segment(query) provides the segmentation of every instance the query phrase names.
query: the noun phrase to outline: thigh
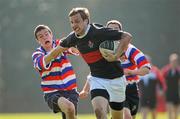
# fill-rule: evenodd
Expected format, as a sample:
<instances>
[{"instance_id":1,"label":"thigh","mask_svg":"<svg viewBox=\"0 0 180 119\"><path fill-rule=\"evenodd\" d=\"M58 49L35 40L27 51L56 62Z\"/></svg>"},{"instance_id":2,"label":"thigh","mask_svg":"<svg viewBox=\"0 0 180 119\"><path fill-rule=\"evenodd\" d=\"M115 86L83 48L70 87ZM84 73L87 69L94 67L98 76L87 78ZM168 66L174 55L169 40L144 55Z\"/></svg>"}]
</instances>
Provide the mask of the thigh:
<instances>
[{"instance_id":1,"label":"thigh","mask_svg":"<svg viewBox=\"0 0 180 119\"><path fill-rule=\"evenodd\" d=\"M58 100L58 105L62 112L67 112L69 108L72 109L76 110L75 109L75 107L73 103L66 98L64 97L60 97Z\"/></svg>"},{"instance_id":2,"label":"thigh","mask_svg":"<svg viewBox=\"0 0 180 119\"><path fill-rule=\"evenodd\" d=\"M72 103L73 103L74 107L75 107L76 113L77 115L77 106L79 99L79 95L77 91L76 90L73 90L65 92L64 97Z\"/></svg>"},{"instance_id":3,"label":"thigh","mask_svg":"<svg viewBox=\"0 0 180 119\"><path fill-rule=\"evenodd\" d=\"M139 96L136 94L132 94L134 95L129 95L128 98L126 96L125 107L126 107L130 109L131 113L131 115L136 115L138 110L139 104Z\"/></svg>"},{"instance_id":4,"label":"thigh","mask_svg":"<svg viewBox=\"0 0 180 119\"><path fill-rule=\"evenodd\" d=\"M90 91L91 95L91 100L96 97L99 96L103 97L109 101L109 95L107 91L108 90L102 89L94 89Z\"/></svg>"},{"instance_id":5,"label":"thigh","mask_svg":"<svg viewBox=\"0 0 180 119\"><path fill-rule=\"evenodd\" d=\"M49 93L44 95L44 98L46 102L47 103L49 108L53 110L54 113L61 112L61 111L58 105L58 99L63 96L57 91L58 92Z\"/></svg>"},{"instance_id":6,"label":"thigh","mask_svg":"<svg viewBox=\"0 0 180 119\"><path fill-rule=\"evenodd\" d=\"M108 104L108 100L105 98L101 96L97 96L95 97L91 100L93 108L95 109L93 110L99 109L105 111L103 112L107 112Z\"/></svg>"},{"instance_id":7,"label":"thigh","mask_svg":"<svg viewBox=\"0 0 180 119\"><path fill-rule=\"evenodd\" d=\"M45 99L45 100L47 103L50 109L52 109L54 113L61 112L62 112L61 106L64 110L64 107L68 106L67 105L72 103L73 105L74 103L75 108L77 107L78 97L78 93L74 90L72 91L59 91L47 94L46 93L44 97ZM62 100L61 101L59 101L63 103L59 103L58 105L58 100Z\"/></svg>"},{"instance_id":8,"label":"thigh","mask_svg":"<svg viewBox=\"0 0 180 119\"><path fill-rule=\"evenodd\" d=\"M88 78L90 86L90 90L101 89L107 90L105 88L105 87L107 80L106 80L102 78L94 77L90 75L86 78Z\"/></svg>"},{"instance_id":9,"label":"thigh","mask_svg":"<svg viewBox=\"0 0 180 119\"><path fill-rule=\"evenodd\" d=\"M139 104L139 98L138 91L136 85L136 83L133 88L131 85L131 88L127 88L126 90L126 94L125 107L126 107L131 111L131 115L136 115L138 110Z\"/></svg>"},{"instance_id":10,"label":"thigh","mask_svg":"<svg viewBox=\"0 0 180 119\"><path fill-rule=\"evenodd\" d=\"M106 112L106 110L108 105L109 99L109 95L107 91L103 89L93 89L95 90L91 90L91 102L94 109L105 109Z\"/></svg>"},{"instance_id":11,"label":"thigh","mask_svg":"<svg viewBox=\"0 0 180 119\"><path fill-rule=\"evenodd\" d=\"M123 110L115 110L111 108L111 111L112 119L123 119Z\"/></svg>"}]
</instances>

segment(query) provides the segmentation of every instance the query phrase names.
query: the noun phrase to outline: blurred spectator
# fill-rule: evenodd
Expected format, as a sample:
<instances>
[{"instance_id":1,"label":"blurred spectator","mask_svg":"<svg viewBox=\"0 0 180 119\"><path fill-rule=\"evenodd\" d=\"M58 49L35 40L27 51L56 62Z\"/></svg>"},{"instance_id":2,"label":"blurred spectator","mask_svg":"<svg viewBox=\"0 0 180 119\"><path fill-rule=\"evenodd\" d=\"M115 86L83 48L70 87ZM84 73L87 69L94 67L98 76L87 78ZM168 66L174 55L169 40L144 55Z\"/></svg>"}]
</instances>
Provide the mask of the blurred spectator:
<instances>
[{"instance_id":1,"label":"blurred spectator","mask_svg":"<svg viewBox=\"0 0 180 119\"><path fill-rule=\"evenodd\" d=\"M178 55L175 53L174 53L169 56L169 64L168 64L162 68L162 72L165 78L167 86L166 97L167 104L167 108L169 119L177 119L178 117L178 107L180 103L179 89L180 87L179 82L180 84L180 71Z\"/></svg>"},{"instance_id":2,"label":"blurred spectator","mask_svg":"<svg viewBox=\"0 0 180 119\"><path fill-rule=\"evenodd\" d=\"M161 93L162 95L162 92L166 90L166 86L163 75L162 75L160 71L156 66L152 64L150 56L146 55L146 56L148 60L151 64L152 68L151 67L150 73L144 76L141 76L140 79L141 79L139 83L140 94L140 98L141 110L143 119L147 119L148 113L149 112L151 113L152 119L156 119L156 112L155 108L156 110L157 96L156 98L157 93ZM163 90L160 90L161 88L160 89L161 85Z\"/></svg>"}]
</instances>

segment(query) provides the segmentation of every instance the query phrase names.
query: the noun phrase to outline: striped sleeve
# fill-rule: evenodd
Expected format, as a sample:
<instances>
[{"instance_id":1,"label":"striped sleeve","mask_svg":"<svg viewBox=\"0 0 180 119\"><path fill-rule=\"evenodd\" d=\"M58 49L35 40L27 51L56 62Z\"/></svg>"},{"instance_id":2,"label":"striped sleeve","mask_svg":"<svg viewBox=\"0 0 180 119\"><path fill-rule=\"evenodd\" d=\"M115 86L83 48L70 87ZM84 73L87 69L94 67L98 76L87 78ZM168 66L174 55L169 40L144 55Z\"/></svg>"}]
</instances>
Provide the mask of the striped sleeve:
<instances>
[{"instance_id":1,"label":"striped sleeve","mask_svg":"<svg viewBox=\"0 0 180 119\"><path fill-rule=\"evenodd\" d=\"M48 69L51 64L46 65L44 60L44 56L45 56L43 52L39 50L37 50L32 54L33 64L34 68L39 71L46 69Z\"/></svg>"},{"instance_id":2,"label":"striped sleeve","mask_svg":"<svg viewBox=\"0 0 180 119\"><path fill-rule=\"evenodd\" d=\"M133 62L135 64L137 64L135 65L139 68L143 67L147 67L151 68L150 64L143 53L138 49L136 47L132 47L129 53L129 60Z\"/></svg>"}]
</instances>

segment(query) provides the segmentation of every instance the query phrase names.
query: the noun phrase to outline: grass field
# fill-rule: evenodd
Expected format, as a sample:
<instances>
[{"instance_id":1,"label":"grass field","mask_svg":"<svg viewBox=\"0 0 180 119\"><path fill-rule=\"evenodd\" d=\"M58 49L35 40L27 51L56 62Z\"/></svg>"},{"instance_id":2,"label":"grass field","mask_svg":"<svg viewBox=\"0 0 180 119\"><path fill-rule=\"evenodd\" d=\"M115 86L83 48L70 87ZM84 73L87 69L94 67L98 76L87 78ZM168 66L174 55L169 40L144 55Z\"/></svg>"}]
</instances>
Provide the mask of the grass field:
<instances>
[{"instance_id":1,"label":"grass field","mask_svg":"<svg viewBox=\"0 0 180 119\"><path fill-rule=\"evenodd\" d=\"M17 113L9 114L5 113L7 114L0 114L0 119L61 119L61 118L60 114L44 113ZM92 114L80 114L82 115L78 115L78 119L95 119L94 115ZM168 119L167 116L167 114L165 113L159 113L157 119ZM138 114L136 119L141 119L139 114ZM147 119L151 119L150 117Z\"/></svg>"}]
</instances>

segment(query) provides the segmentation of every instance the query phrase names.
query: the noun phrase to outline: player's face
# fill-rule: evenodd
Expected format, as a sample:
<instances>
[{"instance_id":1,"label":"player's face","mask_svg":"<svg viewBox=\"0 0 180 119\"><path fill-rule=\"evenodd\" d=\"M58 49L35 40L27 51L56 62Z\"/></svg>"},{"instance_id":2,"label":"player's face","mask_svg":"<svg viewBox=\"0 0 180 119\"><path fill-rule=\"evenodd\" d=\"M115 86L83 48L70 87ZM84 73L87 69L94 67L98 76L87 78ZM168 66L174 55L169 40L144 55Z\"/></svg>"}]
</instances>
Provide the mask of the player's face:
<instances>
[{"instance_id":1,"label":"player's face","mask_svg":"<svg viewBox=\"0 0 180 119\"><path fill-rule=\"evenodd\" d=\"M120 31L119 25L114 23L113 24L109 24L108 27L109 28L113 28L111 29L116 30Z\"/></svg>"},{"instance_id":2,"label":"player's face","mask_svg":"<svg viewBox=\"0 0 180 119\"><path fill-rule=\"evenodd\" d=\"M38 32L37 32L36 36L37 34L37 39L40 45L45 48L52 47L52 41L53 37L52 33L50 33L47 29L43 29L41 30Z\"/></svg>"},{"instance_id":3,"label":"player's face","mask_svg":"<svg viewBox=\"0 0 180 119\"><path fill-rule=\"evenodd\" d=\"M178 65L178 58L174 57L173 56L170 60L170 65L171 63L172 68L176 68Z\"/></svg>"},{"instance_id":4,"label":"player's face","mask_svg":"<svg viewBox=\"0 0 180 119\"><path fill-rule=\"evenodd\" d=\"M74 31L76 35L80 35L80 36L84 34L86 30L88 22L87 18L86 20L83 20L80 14L79 13L74 15L70 17L69 17L72 30Z\"/></svg>"}]
</instances>

